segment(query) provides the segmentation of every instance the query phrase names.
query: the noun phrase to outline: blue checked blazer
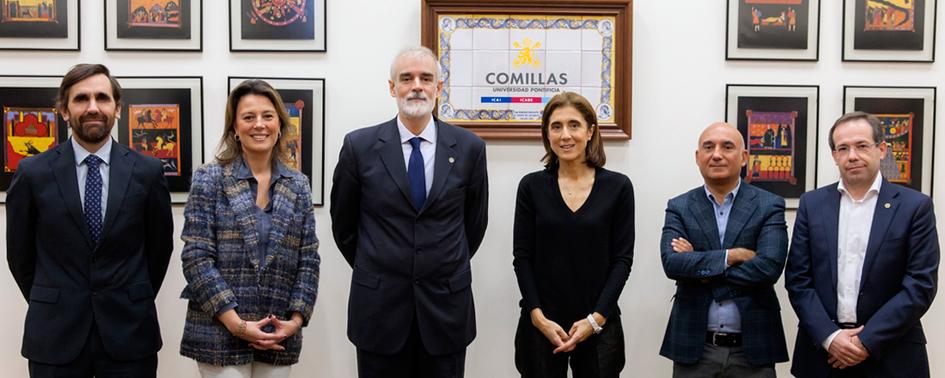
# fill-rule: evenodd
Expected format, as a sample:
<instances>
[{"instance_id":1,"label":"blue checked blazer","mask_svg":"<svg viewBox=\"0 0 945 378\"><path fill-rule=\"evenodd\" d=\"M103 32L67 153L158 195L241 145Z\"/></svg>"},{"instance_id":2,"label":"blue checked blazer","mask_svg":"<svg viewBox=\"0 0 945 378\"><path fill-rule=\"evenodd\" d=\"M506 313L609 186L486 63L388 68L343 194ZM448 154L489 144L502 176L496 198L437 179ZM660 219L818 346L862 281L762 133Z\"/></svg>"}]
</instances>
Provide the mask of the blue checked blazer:
<instances>
[{"instance_id":1,"label":"blue checked blazer","mask_svg":"<svg viewBox=\"0 0 945 378\"><path fill-rule=\"evenodd\" d=\"M660 354L676 362L687 364L696 363L702 357L707 329L709 307L713 300L733 300L741 313L743 346L748 363L759 365L787 361L788 357L780 314L780 306L773 286L782 274L787 254L787 232L784 217L784 200L780 197L742 182L730 213L723 245L719 245L719 235L713 208L702 185L669 201L667 207L661 241L662 264L667 277L676 281L677 289ZM726 248L747 248L758 253L752 260L727 268L723 262ZM695 251L686 253L674 253L670 241L678 237L686 238L692 245Z\"/></svg>"},{"instance_id":2,"label":"blue checked blazer","mask_svg":"<svg viewBox=\"0 0 945 378\"><path fill-rule=\"evenodd\" d=\"M180 351L182 355L213 365L240 365L255 361L278 365L296 364L301 349L302 331L280 343L286 351L258 351L242 340L232 335L215 317L218 312L233 302L237 303L236 312L245 320L258 320L272 313L283 320L290 318L293 312L300 312L306 325L311 317L317 294L319 271L318 241L315 234L315 221L308 179L297 171L281 166L290 176L277 178L272 197L272 224L268 248L264 261L259 261L256 253L258 240L255 222L255 198L247 180L236 179L240 159L228 164L210 163L195 172L185 212L185 223L182 234L185 245L181 255L187 285L181 296L189 301L183 338Z\"/></svg>"}]
</instances>

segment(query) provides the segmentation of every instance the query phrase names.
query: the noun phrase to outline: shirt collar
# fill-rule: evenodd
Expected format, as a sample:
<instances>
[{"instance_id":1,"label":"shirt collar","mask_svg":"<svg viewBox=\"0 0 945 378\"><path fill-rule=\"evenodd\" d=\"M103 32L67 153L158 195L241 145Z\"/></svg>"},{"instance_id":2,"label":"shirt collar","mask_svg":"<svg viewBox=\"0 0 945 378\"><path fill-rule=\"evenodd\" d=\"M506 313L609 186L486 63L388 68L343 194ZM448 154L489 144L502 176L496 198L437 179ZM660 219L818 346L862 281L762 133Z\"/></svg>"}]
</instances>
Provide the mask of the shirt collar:
<instances>
[{"instance_id":1,"label":"shirt collar","mask_svg":"<svg viewBox=\"0 0 945 378\"><path fill-rule=\"evenodd\" d=\"M870 193L879 194L882 184L882 174L878 172L877 173L871 186L864 197L864 199L870 195ZM846 187L842 179L838 182L838 191L843 195L850 196L849 192Z\"/></svg>"},{"instance_id":2,"label":"shirt collar","mask_svg":"<svg viewBox=\"0 0 945 378\"><path fill-rule=\"evenodd\" d=\"M74 137L69 139L73 147L76 167L84 164L84 160L92 153L88 151L77 142ZM104 163L107 167L110 163L110 152L112 148L112 138L108 137L104 145L95 152L94 155L98 156Z\"/></svg>"},{"instance_id":3,"label":"shirt collar","mask_svg":"<svg viewBox=\"0 0 945 378\"><path fill-rule=\"evenodd\" d=\"M251 170L246 163L244 159L239 159L240 163L237 172L236 178L238 179L245 180L254 178ZM274 160L272 170L271 176L274 178L285 177L289 177L286 167L278 160ZM275 180L270 180L271 182L275 182Z\"/></svg>"},{"instance_id":4,"label":"shirt collar","mask_svg":"<svg viewBox=\"0 0 945 378\"><path fill-rule=\"evenodd\" d=\"M736 196L740 188L741 180L739 180L738 183L734 189L724 197L724 198L728 199L730 196L733 201ZM715 198L706 185L704 185L704 189L706 194L711 203L716 203Z\"/></svg>"},{"instance_id":5,"label":"shirt collar","mask_svg":"<svg viewBox=\"0 0 945 378\"><path fill-rule=\"evenodd\" d=\"M403 123L398 114L397 120L398 130L402 144L407 143L411 139L418 136L424 140L436 144L436 140L437 136L435 122L432 116L430 120L420 135L416 135L409 131Z\"/></svg>"}]
</instances>

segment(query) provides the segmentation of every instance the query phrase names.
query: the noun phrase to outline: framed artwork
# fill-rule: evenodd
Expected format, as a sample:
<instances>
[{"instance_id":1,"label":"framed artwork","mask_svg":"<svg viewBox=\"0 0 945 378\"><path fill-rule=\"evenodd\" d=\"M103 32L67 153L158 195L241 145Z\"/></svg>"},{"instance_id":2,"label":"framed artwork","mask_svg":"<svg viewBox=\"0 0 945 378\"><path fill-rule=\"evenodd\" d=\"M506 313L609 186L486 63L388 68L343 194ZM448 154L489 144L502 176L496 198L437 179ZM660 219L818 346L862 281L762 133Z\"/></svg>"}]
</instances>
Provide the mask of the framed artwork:
<instances>
[{"instance_id":1,"label":"framed artwork","mask_svg":"<svg viewBox=\"0 0 945 378\"><path fill-rule=\"evenodd\" d=\"M935 106L936 87L886 87L844 86L844 113L855 111L863 111L877 116L881 123L885 141L887 145L887 152L880 164L881 173L888 181L906 186L931 196L933 173Z\"/></svg>"},{"instance_id":2,"label":"framed artwork","mask_svg":"<svg viewBox=\"0 0 945 378\"><path fill-rule=\"evenodd\" d=\"M307 176L310 180L313 204L317 206L324 206L324 154L325 84L325 80L320 78L277 78L255 77L229 77L228 90L232 89L244 81L250 79L257 79L264 80L279 92L290 118L289 132L283 134L281 138L288 138L286 144L290 161L289 165Z\"/></svg>"},{"instance_id":3,"label":"framed artwork","mask_svg":"<svg viewBox=\"0 0 945 378\"><path fill-rule=\"evenodd\" d=\"M631 135L631 76L632 0L590 0L578 2L570 0L550 0L539 3L523 0L499 2L487 0L421 0L421 42L437 55L444 83L435 113L441 120L464 127L485 138L502 139L539 139L541 114L545 104L556 94L566 91L579 93L588 99L596 111L603 139L629 139Z\"/></svg>"},{"instance_id":4,"label":"framed artwork","mask_svg":"<svg viewBox=\"0 0 945 378\"><path fill-rule=\"evenodd\" d=\"M112 135L118 142L146 155L154 157L161 161L171 194L172 203L186 203L193 171L203 162L203 150L202 77L117 77L122 89L121 116L112 130Z\"/></svg>"},{"instance_id":5,"label":"framed artwork","mask_svg":"<svg viewBox=\"0 0 945 378\"><path fill-rule=\"evenodd\" d=\"M726 59L731 60L793 60L816 61L819 55L819 26L820 0L727 0Z\"/></svg>"},{"instance_id":6,"label":"framed artwork","mask_svg":"<svg viewBox=\"0 0 945 378\"><path fill-rule=\"evenodd\" d=\"M805 192L816 188L817 130L818 124L819 86L757 85L728 84L726 88L726 121L736 126L744 138L749 155L747 164L742 171L744 181L785 198L787 209L797 209L801 195Z\"/></svg>"},{"instance_id":7,"label":"framed artwork","mask_svg":"<svg viewBox=\"0 0 945 378\"><path fill-rule=\"evenodd\" d=\"M934 62L935 29L937 0L844 0L843 21L842 55L844 61L926 62Z\"/></svg>"},{"instance_id":8,"label":"framed artwork","mask_svg":"<svg viewBox=\"0 0 945 378\"><path fill-rule=\"evenodd\" d=\"M79 0L0 0L0 50L68 50L77 51L80 47L80 33Z\"/></svg>"},{"instance_id":9,"label":"framed artwork","mask_svg":"<svg viewBox=\"0 0 945 378\"><path fill-rule=\"evenodd\" d=\"M0 120L2 120L2 130L3 152L0 157L0 204L6 201L6 193L20 160L27 157L39 154L67 140L68 136L68 127L55 106L56 97L62 76L0 76Z\"/></svg>"},{"instance_id":10,"label":"framed artwork","mask_svg":"<svg viewBox=\"0 0 945 378\"><path fill-rule=\"evenodd\" d=\"M326 52L326 0L229 0L230 32L230 51L271 51L294 52Z\"/></svg>"},{"instance_id":11,"label":"framed artwork","mask_svg":"<svg viewBox=\"0 0 945 378\"><path fill-rule=\"evenodd\" d=\"M105 0L105 49L115 51L127 50L140 51L202 51L202 0Z\"/></svg>"}]
</instances>

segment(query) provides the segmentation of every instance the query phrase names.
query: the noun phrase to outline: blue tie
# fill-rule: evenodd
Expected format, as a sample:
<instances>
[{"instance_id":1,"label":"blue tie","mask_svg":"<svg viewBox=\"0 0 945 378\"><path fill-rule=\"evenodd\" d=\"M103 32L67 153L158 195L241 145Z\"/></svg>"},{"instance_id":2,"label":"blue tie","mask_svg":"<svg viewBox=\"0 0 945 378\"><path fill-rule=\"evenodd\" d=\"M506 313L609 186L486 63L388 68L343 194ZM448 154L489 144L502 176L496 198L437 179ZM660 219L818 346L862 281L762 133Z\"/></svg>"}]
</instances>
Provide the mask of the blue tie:
<instances>
[{"instance_id":1,"label":"blue tie","mask_svg":"<svg viewBox=\"0 0 945 378\"><path fill-rule=\"evenodd\" d=\"M85 187L85 194L84 213L88 228L93 241L97 245L100 241L102 230L102 210L101 206L102 190L103 183L99 168L103 161L95 155L89 155L84 161L88 169Z\"/></svg>"},{"instance_id":2,"label":"blue tie","mask_svg":"<svg viewBox=\"0 0 945 378\"><path fill-rule=\"evenodd\" d=\"M426 198L426 189L423 157L420 148L420 144L422 140L420 137L414 137L409 140L412 147L412 151L409 158L408 171L408 177L411 190L411 196L415 206L418 211L423 208Z\"/></svg>"}]
</instances>

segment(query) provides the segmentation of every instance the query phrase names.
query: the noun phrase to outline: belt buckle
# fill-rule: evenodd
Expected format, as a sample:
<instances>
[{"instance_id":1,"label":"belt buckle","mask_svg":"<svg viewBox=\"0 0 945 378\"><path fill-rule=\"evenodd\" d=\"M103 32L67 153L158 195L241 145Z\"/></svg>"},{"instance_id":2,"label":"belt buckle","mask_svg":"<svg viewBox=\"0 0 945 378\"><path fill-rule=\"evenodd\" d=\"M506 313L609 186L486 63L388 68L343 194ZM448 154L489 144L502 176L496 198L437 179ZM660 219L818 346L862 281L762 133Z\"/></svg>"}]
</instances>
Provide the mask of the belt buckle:
<instances>
[{"instance_id":1,"label":"belt buckle","mask_svg":"<svg viewBox=\"0 0 945 378\"><path fill-rule=\"evenodd\" d=\"M720 336L723 337L729 336L729 334L724 332L714 332L712 336L712 341L714 345L719 346L720 346L716 338Z\"/></svg>"}]
</instances>

